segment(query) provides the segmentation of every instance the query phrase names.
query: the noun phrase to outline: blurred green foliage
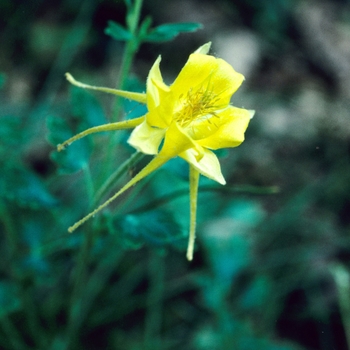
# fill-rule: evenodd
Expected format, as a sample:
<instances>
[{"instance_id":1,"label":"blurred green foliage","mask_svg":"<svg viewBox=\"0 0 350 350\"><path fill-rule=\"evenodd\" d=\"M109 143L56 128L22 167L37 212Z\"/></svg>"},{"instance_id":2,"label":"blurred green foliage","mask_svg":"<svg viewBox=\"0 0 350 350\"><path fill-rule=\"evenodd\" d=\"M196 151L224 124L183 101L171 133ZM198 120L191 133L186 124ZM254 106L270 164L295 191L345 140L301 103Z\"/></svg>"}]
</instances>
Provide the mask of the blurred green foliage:
<instances>
[{"instance_id":1,"label":"blurred green foliage","mask_svg":"<svg viewBox=\"0 0 350 350\"><path fill-rule=\"evenodd\" d=\"M242 0L237 3L246 19L247 23L253 27L260 34L269 41L282 46L288 37L287 36L291 18L290 17L291 12L296 5L298 1L290 0L268 0L266 1Z\"/></svg>"}]
</instances>

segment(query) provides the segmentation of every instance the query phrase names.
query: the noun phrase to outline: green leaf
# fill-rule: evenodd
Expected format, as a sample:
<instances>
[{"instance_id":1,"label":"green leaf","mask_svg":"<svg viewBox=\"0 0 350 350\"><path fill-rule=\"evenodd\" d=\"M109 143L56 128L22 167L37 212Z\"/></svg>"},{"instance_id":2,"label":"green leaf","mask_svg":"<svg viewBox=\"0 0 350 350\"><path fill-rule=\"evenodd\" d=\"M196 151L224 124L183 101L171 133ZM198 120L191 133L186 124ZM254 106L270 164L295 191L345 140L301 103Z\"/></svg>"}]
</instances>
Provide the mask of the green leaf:
<instances>
[{"instance_id":1,"label":"green leaf","mask_svg":"<svg viewBox=\"0 0 350 350\"><path fill-rule=\"evenodd\" d=\"M49 130L48 139L54 146L65 141L77 133L88 128L106 123L106 120L104 112L98 100L91 94L82 89L72 87L71 94L72 114L76 117L78 124L74 131L64 119L56 116L52 116L47 119L47 127ZM59 165L59 173L64 174L75 172L80 170L88 164L92 150L92 137L85 137L73 143L64 150L60 152L55 151L51 153L51 159Z\"/></svg>"},{"instance_id":2,"label":"green leaf","mask_svg":"<svg viewBox=\"0 0 350 350\"><path fill-rule=\"evenodd\" d=\"M128 28L130 29L135 28L135 24L136 9L135 2L134 0L133 4L131 0L129 2L128 0L126 4L127 6L126 23Z\"/></svg>"},{"instance_id":3,"label":"green leaf","mask_svg":"<svg viewBox=\"0 0 350 350\"><path fill-rule=\"evenodd\" d=\"M5 83L6 79L6 75L4 73L0 73L0 89L2 89Z\"/></svg>"},{"instance_id":4,"label":"green leaf","mask_svg":"<svg viewBox=\"0 0 350 350\"><path fill-rule=\"evenodd\" d=\"M76 172L80 170L85 167L88 163L88 158L89 160L90 153L86 144L86 140L82 140L81 143L84 143L84 145L74 144L65 150L60 152L55 151L51 153L50 158L59 165L58 174L67 174Z\"/></svg>"},{"instance_id":5,"label":"green leaf","mask_svg":"<svg viewBox=\"0 0 350 350\"><path fill-rule=\"evenodd\" d=\"M171 214L166 212L155 211L139 214L130 214L118 219L113 222L118 228L121 235L123 244L128 248L138 248L145 244L158 247L170 246L174 246L182 249L186 246L187 238L184 234L179 224L176 222ZM115 227L112 232L116 232Z\"/></svg>"},{"instance_id":6,"label":"green leaf","mask_svg":"<svg viewBox=\"0 0 350 350\"><path fill-rule=\"evenodd\" d=\"M235 220L240 227L240 230L243 232L252 228L259 224L263 220L265 216L265 212L261 207L258 201L246 199L237 199L232 201L230 206L225 209L225 214L235 219Z\"/></svg>"},{"instance_id":7,"label":"green leaf","mask_svg":"<svg viewBox=\"0 0 350 350\"><path fill-rule=\"evenodd\" d=\"M248 311L252 311L255 309L264 307L265 303L268 303L269 299L271 298L270 293L272 293L272 288L271 281L267 277L262 275L258 275L257 277L252 280L246 291L241 295L240 299L240 303L241 307Z\"/></svg>"},{"instance_id":8,"label":"green leaf","mask_svg":"<svg viewBox=\"0 0 350 350\"><path fill-rule=\"evenodd\" d=\"M88 164L92 149L91 144L91 138L84 138L75 142L64 150L60 152L54 151L50 154L51 159L59 165L59 173L63 174L72 173L80 170ZM54 116L50 116L47 120L47 127L49 130L48 140L54 145L61 143L69 138L73 136L73 134L68 124L64 119Z\"/></svg>"},{"instance_id":9,"label":"green leaf","mask_svg":"<svg viewBox=\"0 0 350 350\"><path fill-rule=\"evenodd\" d=\"M141 43L147 35L147 34L152 23L152 19L150 17L146 17L141 24L139 28L139 39Z\"/></svg>"},{"instance_id":10,"label":"green leaf","mask_svg":"<svg viewBox=\"0 0 350 350\"><path fill-rule=\"evenodd\" d=\"M47 127L49 132L47 136L48 141L54 146L56 147L58 144L63 142L73 136L73 134L67 122L62 118L55 116L49 116L46 121Z\"/></svg>"},{"instance_id":11,"label":"green leaf","mask_svg":"<svg viewBox=\"0 0 350 350\"><path fill-rule=\"evenodd\" d=\"M10 164L4 164L2 168L2 175L0 178L0 196L16 203L22 206L32 207L32 208L53 206L56 202L55 198L48 192L42 180L35 174L22 166L21 167Z\"/></svg>"},{"instance_id":12,"label":"green leaf","mask_svg":"<svg viewBox=\"0 0 350 350\"><path fill-rule=\"evenodd\" d=\"M2 116L0 126L0 138L1 142L0 145L0 152L6 152L8 155L9 147L11 147L11 151L16 151L22 145L22 141L23 129L21 126L21 121L20 117L9 115L11 116Z\"/></svg>"},{"instance_id":13,"label":"green leaf","mask_svg":"<svg viewBox=\"0 0 350 350\"><path fill-rule=\"evenodd\" d=\"M95 96L88 92L82 89L76 87L72 87L71 92L71 102L72 114L79 119L78 131L83 130L88 128L106 123L106 118L103 110L100 103Z\"/></svg>"},{"instance_id":14,"label":"green leaf","mask_svg":"<svg viewBox=\"0 0 350 350\"><path fill-rule=\"evenodd\" d=\"M147 113L147 109L146 105L132 100L126 99L124 99L123 102L124 109L126 114L125 117L127 119L131 119L139 117L146 114ZM135 77L130 76L127 80L126 86L126 90L136 92L141 92L141 93L145 91L145 87L144 83L142 83Z\"/></svg>"},{"instance_id":15,"label":"green leaf","mask_svg":"<svg viewBox=\"0 0 350 350\"><path fill-rule=\"evenodd\" d=\"M123 41L127 41L132 39L132 33L131 33L125 28L116 22L112 21L108 21L108 26L105 30L105 34L111 36L113 39Z\"/></svg>"},{"instance_id":16,"label":"green leaf","mask_svg":"<svg viewBox=\"0 0 350 350\"><path fill-rule=\"evenodd\" d=\"M132 5L131 0L124 0L125 4L128 9L132 7Z\"/></svg>"},{"instance_id":17,"label":"green leaf","mask_svg":"<svg viewBox=\"0 0 350 350\"><path fill-rule=\"evenodd\" d=\"M144 39L145 42L162 42L169 41L173 39L181 33L192 32L196 31L204 27L200 23L186 22L182 23L172 23L161 25L152 29L152 30Z\"/></svg>"},{"instance_id":18,"label":"green leaf","mask_svg":"<svg viewBox=\"0 0 350 350\"><path fill-rule=\"evenodd\" d=\"M202 235L202 240L208 252L209 257L211 260L213 270L223 283L227 283L227 281L231 281L244 269L248 266L251 261L251 241L248 239L251 232L262 220L265 214L259 203L255 201L244 199L237 199L232 201L230 206L226 208L222 218L218 218L207 225L205 234Z\"/></svg>"},{"instance_id":19,"label":"green leaf","mask_svg":"<svg viewBox=\"0 0 350 350\"><path fill-rule=\"evenodd\" d=\"M0 281L0 318L13 312L18 311L21 307L21 302L19 296L19 291L17 286L13 283L5 281Z\"/></svg>"},{"instance_id":20,"label":"green leaf","mask_svg":"<svg viewBox=\"0 0 350 350\"><path fill-rule=\"evenodd\" d=\"M176 33L187 32L193 32L198 30L199 29L203 28L202 24L201 23L189 22L181 22L179 23L169 23L162 25L159 26L155 28L156 31L165 33L170 32Z\"/></svg>"}]
</instances>

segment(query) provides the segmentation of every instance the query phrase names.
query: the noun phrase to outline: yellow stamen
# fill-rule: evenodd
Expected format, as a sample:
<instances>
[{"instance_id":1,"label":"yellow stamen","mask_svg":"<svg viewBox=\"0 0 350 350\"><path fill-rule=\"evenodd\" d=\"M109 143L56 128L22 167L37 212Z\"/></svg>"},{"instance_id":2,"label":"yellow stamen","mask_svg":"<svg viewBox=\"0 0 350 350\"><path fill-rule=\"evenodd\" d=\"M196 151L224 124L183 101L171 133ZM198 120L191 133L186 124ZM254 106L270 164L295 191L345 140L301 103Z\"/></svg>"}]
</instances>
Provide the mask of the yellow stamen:
<instances>
[{"instance_id":1,"label":"yellow stamen","mask_svg":"<svg viewBox=\"0 0 350 350\"><path fill-rule=\"evenodd\" d=\"M181 101L180 104L181 106L178 111L174 116L174 120L179 123L180 126L185 127L189 126L193 122L202 118L202 117L207 118L214 115L215 116L214 112L220 108L217 104L219 97L212 91L208 87L205 89L202 87L197 90L189 89L185 97L180 96Z\"/></svg>"}]
</instances>

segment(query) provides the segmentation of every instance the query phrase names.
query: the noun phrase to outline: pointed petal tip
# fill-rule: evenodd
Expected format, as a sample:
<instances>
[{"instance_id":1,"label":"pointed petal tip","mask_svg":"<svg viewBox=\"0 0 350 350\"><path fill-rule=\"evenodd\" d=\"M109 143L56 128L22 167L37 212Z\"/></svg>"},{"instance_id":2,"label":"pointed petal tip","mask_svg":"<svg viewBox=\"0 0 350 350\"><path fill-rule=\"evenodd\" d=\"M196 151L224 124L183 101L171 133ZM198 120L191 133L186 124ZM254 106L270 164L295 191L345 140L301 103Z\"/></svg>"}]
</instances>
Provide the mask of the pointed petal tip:
<instances>
[{"instance_id":1,"label":"pointed petal tip","mask_svg":"<svg viewBox=\"0 0 350 350\"><path fill-rule=\"evenodd\" d=\"M211 47L211 41L199 47L194 53L198 54L202 54L204 55L208 54L209 51Z\"/></svg>"},{"instance_id":2,"label":"pointed petal tip","mask_svg":"<svg viewBox=\"0 0 350 350\"><path fill-rule=\"evenodd\" d=\"M255 110L248 110L248 111L250 115L250 119L252 119L253 118L255 114Z\"/></svg>"},{"instance_id":3,"label":"pointed petal tip","mask_svg":"<svg viewBox=\"0 0 350 350\"><path fill-rule=\"evenodd\" d=\"M226 185L226 181L222 173L221 174L221 170L220 173L213 174L215 175L211 178L215 181L222 185Z\"/></svg>"},{"instance_id":4,"label":"pointed petal tip","mask_svg":"<svg viewBox=\"0 0 350 350\"><path fill-rule=\"evenodd\" d=\"M208 177L222 185L226 185L226 181L222 173L221 173L221 169L219 169L220 171L213 171L212 173L208 174L203 174L203 175Z\"/></svg>"}]
</instances>

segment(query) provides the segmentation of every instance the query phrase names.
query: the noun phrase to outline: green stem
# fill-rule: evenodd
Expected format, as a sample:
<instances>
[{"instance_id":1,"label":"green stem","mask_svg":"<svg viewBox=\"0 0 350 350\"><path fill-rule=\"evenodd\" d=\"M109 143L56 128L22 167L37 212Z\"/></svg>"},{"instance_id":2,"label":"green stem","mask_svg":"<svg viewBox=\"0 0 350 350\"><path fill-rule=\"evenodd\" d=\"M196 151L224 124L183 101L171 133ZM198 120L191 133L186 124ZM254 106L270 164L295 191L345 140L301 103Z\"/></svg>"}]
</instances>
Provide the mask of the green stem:
<instances>
[{"instance_id":1,"label":"green stem","mask_svg":"<svg viewBox=\"0 0 350 350\"><path fill-rule=\"evenodd\" d=\"M199 188L199 192L221 192L228 195L237 193L261 195L268 195L278 193L278 190L275 186L271 187L258 187L246 185L229 186L207 185L203 185ZM188 188L184 188L171 192L160 197L152 201L133 209L130 213L134 214L137 213L142 213L162 206L185 195L188 195Z\"/></svg>"},{"instance_id":2,"label":"green stem","mask_svg":"<svg viewBox=\"0 0 350 350\"><path fill-rule=\"evenodd\" d=\"M118 249L110 249L110 245L107 243L104 251L101 255L96 267L90 274L89 279L85 285L82 295L80 295L82 307L81 312L81 317L86 317L89 311L93 305L98 296L104 288L108 285L108 281L111 276L116 269L119 263L123 256L124 252L122 248Z\"/></svg>"},{"instance_id":3,"label":"green stem","mask_svg":"<svg viewBox=\"0 0 350 350\"><path fill-rule=\"evenodd\" d=\"M64 349L69 349L76 341L78 332L83 321L82 317L83 313L83 305L80 297L83 295L84 287L87 282L87 267L93 242L93 228L90 226L87 233L84 236L84 241L80 251L74 275L75 280L70 307L66 341L64 345ZM139 40L137 36L137 31L141 10L143 0L135 0L135 5L129 10L134 12L131 14L133 19L129 25L129 29L133 35L132 38L126 45L122 61L119 82L120 89L124 89L134 57L139 47ZM140 156L135 154L125 162L106 180L98 191L95 197L95 202L99 200L107 191L110 185L126 172L132 162ZM104 173L108 173L112 163L112 154L116 140L115 137L110 137L109 146L107 152L107 159ZM122 101L120 97L116 97L112 121L118 121L122 106ZM89 185L89 179L87 175L87 182L89 191L93 188Z\"/></svg>"},{"instance_id":4,"label":"green stem","mask_svg":"<svg viewBox=\"0 0 350 350\"><path fill-rule=\"evenodd\" d=\"M0 220L3 222L5 230L5 234L9 248L10 274L12 278L19 286L20 297L23 304L28 327L34 340L38 342L42 345L45 343L44 334L40 330L39 318L37 314L37 309L30 294L30 289L24 286L21 278L18 274L14 265L19 257L19 238L14 221L7 207L7 203L0 203ZM6 331L10 331L13 335L14 326L9 325Z\"/></svg>"},{"instance_id":5,"label":"green stem","mask_svg":"<svg viewBox=\"0 0 350 350\"><path fill-rule=\"evenodd\" d=\"M89 261L91 248L93 244L94 236L93 237L94 229L90 226L84 236L84 241L80 251L74 275L75 281L73 289L71 302L70 306L67 339L65 346L65 350L75 343L76 339L76 335L83 321L83 316L85 312L83 309L84 305L82 302L81 297L84 293L84 289L87 284L87 266ZM98 202L103 196L114 182L118 180L129 168L144 156L142 153L136 152L117 169L106 181L97 192L94 202ZM87 171L87 183L89 188L89 176Z\"/></svg>"},{"instance_id":6,"label":"green stem","mask_svg":"<svg viewBox=\"0 0 350 350\"><path fill-rule=\"evenodd\" d=\"M6 203L4 203L0 202L0 219L3 223L5 229L4 231L9 248L9 253L10 261L13 262L16 254L18 250L18 237L14 223L8 210L7 209Z\"/></svg>"},{"instance_id":7,"label":"green stem","mask_svg":"<svg viewBox=\"0 0 350 350\"><path fill-rule=\"evenodd\" d=\"M93 200L94 196L94 186L92 178L89 164L85 164L83 168L83 174L84 174L87 191L89 202L90 204Z\"/></svg>"},{"instance_id":8,"label":"green stem","mask_svg":"<svg viewBox=\"0 0 350 350\"><path fill-rule=\"evenodd\" d=\"M94 199L93 204L94 208L96 206L111 187L111 186L119 180L122 175L126 173L126 171L132 167L138 162L146 155L140 152L136 152L130 157L115 170L110 176L102 185L97 192Z\"/></svg>"},{"instance_id":9,"label":"green stem","mask_svg":"<svg viewBox=\"0 0 350 350\"><path fill-rule=\"evenodd\" d=\"M126 44L121 64L119 81L118 85L121 90L125 89L126 84L135 55L139 48L140 42L137 34L142 5L143 0L136 0L133 9L133 21L129 25L128 29L132 33L132 37ZM112 121L118 121L122 105L122 100L120 97L116 97L115 104L113 114Z\"/></svg>"},{"instance_id":10,"label":"green stem","mask_svg":"<svg viewBox=\"0 0 350 350\"><path fill-rule=\"evenodd\" d=\"M80 9L72 25L72 29L69 34L65 38L59 52L51 66L47 79L45 80L43 88L41 89L34 105L30 112L30 116L26 119L26 123L30 126L31 133L30 136L33 138L37 138L41 133L42 124L41 120L47 117L57 97L60 87L64 82L63 76L69 66L81 48L81 44L85 39L91 27L93 13L96 6L96 2L82 0L80 3Z\"/></svg>"},{"instance_id":11,"label":"green stem","mask_svg":"<svg viewBox=\"0 0 350 350\"><path fill-rule=\"evenodd\" d=\"M21 335L14 326L8 317L4 316L0 317L0 324L3 331L6 334L7 338L13 349L23 350L27 350L29 348L22 342L21 337Z\"/></svg>"},{"instance_id":12,"label":"green stem","mask_svg":"<svg viewBox=\"0 0 350 350\"><path fill-rule=\"evenodd\" d=\"M80 296L83 294L84 289L87 279L87 270L90 254L91 248L93 244L93 230L90 224L84 236L84 241L80 250L75 270L73 275L74 279L74 284L70 304L66 343L64 345L64 349L68 349L76 343L77 337L78 332L83 321L82 317L82 304Z\"/></svg>"},{"instance_id":13,"label":"green stem","mask_svg":"<svg viewBox=\"0 0 350 350\"><path fill-rule=\"evenodd\" d=\"M93 198L89 201L92 202L92 208L95 208L101 200L108 192L112 187L124 174L144 157L146 155L140 152L136 152L117 168L103 184L97 191ZM55 250L60 247L62 245L61 241L67 239L67 233L61 236L43 243L38 249L37 253L45 256L57 251ZM86 182L88 187L90 182L88 174L86 174ZM140 185L139 189L143 187ZM149 177L153 176L151 174Z\"/></svg>"},{"instance_id":14,"label":"green stem","mask_svg":"<svg viewBox=\"0 0 350 350\"><path fill-rule=\"evenodd\" d=\"M151 249L149 261L149 288L148 293L146 314L145 327L145 339L144 341L146 350L157 350L161 349L161 336L160 338L162 319L162 306L164 286L164 276L165 270L163 257L157 252Z\"/></svg>"},{"instance_id":15,"label":"green stem","mask_svg":"<svg viewBox=\"0 0 350 350\"><path fill-rule=\"evenodd\" d=\"M132 23L130 25L129 30L130 30L132 34L136 34L136 31L138 27L140 16L143 0L137 0L135 1L134 10L134 14L133 12L134 19Z\"/></svg>"},{"instance_id":16,"label":"green stem","mask_svg":"<svg viewBox=\"0 0 350 350\"><path fill-rule=\"evenodd\" d=\"M40 323L38 311L38 308L33 298L34 292L32 288L26 287L22 284L24 283L18 279L18 282L21 283L20 288L20 296L26 313L26 317L29 331L30 331L32 336L34 340L37 344L38 348L46 348L47 343L46 334L43 330Z\"/></svg>"},{"instance_id":17,"label":"green stem","mask_svg":"<svg viewBox=\"0 0 350 350\"><path fill-rule=\"evenodd\" d=\"M350 275L346 268L340 264L339 264L332 267L331 270L337 287L338 293L338 301L345 332L347 343L350 349Z\"/></svg>"},{"instance_id":18,"label":"green stem","mask_svg":"<svg viewBox=\"0 0 350 350\"><path fill-rule=\"evenodd\" d=\"M140 17L143 0L135 0L135 3L129 11L132 11L132 21L128 23L128 30L132 33L132 37L126 44L122 60L120 71L119 82L117 85L121 91L126 87L127 79L130 73L130 71L135 55L139 48L140 44L140 40L138 36L138 28ZM113 158L113 151L118 138L112 135L109 140L109 144L107 150L106 164L104 168L104 173L109 173L111 169L111 161ZM112 116L111 121L115 122L119 120L122 109L122 97L117 96L114 103L114 107ZM131 17L131 12L126 15Z\"/></svg>"}]
</instances>

